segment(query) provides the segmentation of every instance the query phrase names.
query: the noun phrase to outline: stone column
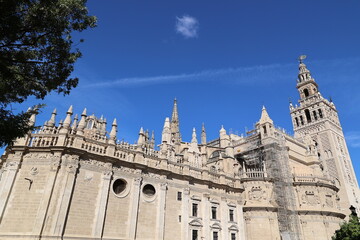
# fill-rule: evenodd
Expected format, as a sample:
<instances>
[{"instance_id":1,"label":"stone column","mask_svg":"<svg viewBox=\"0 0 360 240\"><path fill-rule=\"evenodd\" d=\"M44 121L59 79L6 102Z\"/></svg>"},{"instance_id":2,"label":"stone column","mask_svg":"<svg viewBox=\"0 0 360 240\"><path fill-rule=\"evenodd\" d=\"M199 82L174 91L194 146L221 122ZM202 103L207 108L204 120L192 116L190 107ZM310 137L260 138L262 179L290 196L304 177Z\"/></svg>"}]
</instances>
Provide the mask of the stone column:
<instances>
[{"instance_id":1,"label":"stone column","mask_svg":"<svg viewBox=\"0 0 360 240\"><path fill-rule=\"evenodd\" d=\"M134 240L136 236L136 231L138 214L139 202L140 191L141 187L142 179L141 177L134 179L133 188L134 188L132 198L132 203L130 209L129 220L128 218L129 226L129 239Z\"/></svg>"},{"instance_id":2,"label":"stone column","mask_svg":"<svg viewBox=\"0 0 360 240\"><path fill-rule=\"evenodd\" d=\"M64 230L65 225L66 217L68 213L70 202L73 191L75 181L79 164L79 157L75 155L71 156L67 154L62 156L62 170L61 168L62 176L62 182L60 188L60 195L59 193L60 198L57 205L54 217L54 221L51 230L52 234L57 237L62 237Z\"/></svg>"},{"instance_id":3,"label":"stone column","mask_svg":"<svg viewBox=\"0 0 360 240\"><path fill-rule=\"evenodd\" d=\"M182 226L181 224L182 230L182 240L188 240L189 238L189 228L188 224L189 220L189 198L190 190L189 188L185 188L183 192L184 194L183 193L182 211Z\"/></svg>"},{"instance_id":4,"label":"stone column","mask_svg":"<svg viewBox=\"0 0 360 240\"><path fill-rule=\"evenodd\" d=\"M109 167L108 165L108 169L103 172L102 177L101 183L100 185L98 198L97 205L95 212L94 224L93 231L93 236L100 239L102 236L104 223L105 219L105 215L108 198L111 179L113 173L111 169L111 163Z\"/></svg>"},{"instance_id":5,"label":"stone column","mask_svg":"<svg viewBox=\"0 0 360 240\"><path fill-rule=\"evenodd\" d=\"M204 201L203 208L203 216L204 234L204 239L211 239L210 232L210 218L209 214L210 210L210 205L209 201L210 195L209 193L205 193L203 196L203 203Z\"/></svg>"},{"instance_id":6,"label":"stone column","mask_svg":"<svg viewBox=\"0 0 360 240\"><path fill-rule=\"evenodd\" d=\"M7 161L2 176L0 188L0 223L1 221L4 213L10 196L10 193L12 189L17 173L19 169L19 165L21 160L22 154L22 152L18 152L14 154L12 159L8 162Z\"/></svg>"},{"instance_id":7,"label":"stone column","mask_svg":"<svg viewBox=\"0 0 360 240\"><path fill-rule=\"evenodd\" d=\"M162 183L160 184L159 203L159 209L157 217L157 222L158 240L163 240L164 238L164 233L165 217L166 199L167 183Z\"/></svg>"},{"instance_id":8,"label":"stone column","mask_svg":"<svg viewBox=\"0 0 360 240\"><path fill-rule=\"evenodd\" d=\"M228 216L229 208L227 205L226 198L222 197L220 203L219 209L221 224L221 232L222 238L220 239L224 239L224 240L229 238L229 236L228 231L229 233L228 227L228 223L227 225L228 220Z\"/></svg>"},{"instance_id":9,"label":"stone column","mask_svg":"<svg viewBox=\"0 0 360 240\"><path fill-rule=\"evenodd\" d=\"M46 217L52 194L60 163L60 154L62 153L57 153L57 154L50 157L51 159L50 168L44 189L43 197L39 206L33 229L33 234L35 239L38 239L38 236L40 236L42 232L44 224L45 218Z\"/></svg>"},{"instance_id":10,"label":"stone column","mask_svg":"<svg viewBox=\"0 0 360 240\"><path fill-rule=\"evenodd\" d=\"M238 208L237 215L237 220L239 228L239 239L241 240L245 240L246 238L246 230L245 221L248 224L250 224L250 218L249 221L246 221L244 217L243 210L243 206L241 205L237 205L237 210ZM249 238L250 240L250 237Z\"/></svg>"}]
</instances>

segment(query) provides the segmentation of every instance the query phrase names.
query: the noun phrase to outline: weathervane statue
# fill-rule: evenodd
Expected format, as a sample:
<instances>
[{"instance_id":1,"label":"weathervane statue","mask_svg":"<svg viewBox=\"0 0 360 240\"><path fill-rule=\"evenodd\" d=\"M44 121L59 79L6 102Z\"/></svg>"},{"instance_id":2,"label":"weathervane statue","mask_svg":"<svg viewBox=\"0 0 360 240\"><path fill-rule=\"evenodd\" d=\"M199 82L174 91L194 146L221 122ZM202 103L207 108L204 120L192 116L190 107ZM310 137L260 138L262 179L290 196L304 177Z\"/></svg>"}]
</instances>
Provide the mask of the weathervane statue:
<instances>
[{"instance_id":1,"label":"weathervane statue","mask_svg":"<svg viewBox=\"0 0 360 240\"><path fill-rule=\"evenodd\" d=\"M298 57L299 63L303 63L303 60L306 59L307 56L306 55L302 55Z\"/></svg>"}]
</instances>

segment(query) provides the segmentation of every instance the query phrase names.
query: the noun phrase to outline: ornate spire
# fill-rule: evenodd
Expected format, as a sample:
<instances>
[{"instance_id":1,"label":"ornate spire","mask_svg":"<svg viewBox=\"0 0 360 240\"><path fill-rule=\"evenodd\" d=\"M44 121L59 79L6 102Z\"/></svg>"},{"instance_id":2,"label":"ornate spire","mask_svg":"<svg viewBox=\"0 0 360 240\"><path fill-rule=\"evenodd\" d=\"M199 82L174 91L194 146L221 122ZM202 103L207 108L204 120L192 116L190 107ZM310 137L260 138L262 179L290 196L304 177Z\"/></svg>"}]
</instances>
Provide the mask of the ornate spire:
<instances>
[{"instance_id":1,"label":"ornate spire","mask_svg":"<svg viewBox=\"0 0 360 240\"><path fill-rule=\"evenodd\" d=\"M197 136L196 133L196 129L194 128L193 127L192 138L188 152L200 153L198 146Z\"/></svg>"},{"instance_id":2,"label":"ornate spire","mask_svg":"<svg viewBox=\"0 0 360 240\"><path fill-rule=\"evenodd\" d=\"M196 130L197 129L193 128L192 137L191 143L196 143L197 144L198 143L196 134Z\"/></svg>"},{"instance_id":3,"label":"ornate spire","mask_svg":"<svg viewBox=\"0 0 360 240\"><path fill-rule=\"evenodd\" d=\"M104 119L102 115L101 117L101 121L100 130L100 134L101 136L105 136L106 134L106 127L107 123L106 118Z\"/></svg>"},{"instance_id":4,"label":"ornate spire","mask_svg":"<svg viewBox=\"0 0 360 240\"><path fill-rule=\"evenodd\" d=\"M148 143L149 143L149 139L150 141L149 136L149 130L147 129L145 133L145 142Z\"/></svg>"},{"instance_id":5,"label":"ornate spire","mask_svg":"<svg viewBox=\"0 0 360 240\"><path fill-rule=\"evenodd\" d=\"M226 135L226 131L223 126L222 124L220 131L219 130L220 136L225 135Z\"/></svg>"},{"instance_id":6,"label":"ornate spire","mask_svg":"<svg viewBox=\"0 0 360 240\"><path fill-rule=\"evenodd\" d=\"M72 127L71 127L73 130L77 128L78 119L78 115L76 114L74 118L74 120L72 124Z\"/></svg>"},{"instance_id":7,"label":"ornate spire","mask_svg":"<svg viewBox=\"0 0 360 240\"><path fill-rule=\"evenodd\" d=\"M144 132L143 127L141 127L139 133L139 135L137 143L138 146L142 146L145 145L145 136Z\"/></svg>"},{"instance_id":8,"label":"ornate spire","mask_svg":"<svg viewBox=\"0 0 360 240\"><path fill-rule=\"evenodd\" d=\"M314 81L314 80L311 75L310 71L308 70L306 65L303 62L304 59L306 59L306 55L302 55L298 58L299 62L299 69L298 80L298 84L300 84L307 81Z\"/></svg>"},{"instance_id":9,"label":"ornate spire","mask_svg":"<svg viewBox=\"0 0 360 240\"><path fill-rule=\"evenodd\" d=\"M163 129L162 134L162 143L167 142L165 143L170 143L171 141L171 136L170 121L168 117L165 120Z\"/></svg>"},{"instance_id":10,"label":"ornate spire","mask_svg":"<svg viewBox=\"0 0 360 240\"><path fill-rule=\"evenodd\" d=\"M206 132L205 128L204 123L202 123L202 127L201 138L201 144L205 145L207 141L206 138Z\"/></svg>"},{"instance_id":11,"label":"ornate spire","mask_svg":"<svg viewBox=\"0 0 360 240\"><path fill-rule=\"evenodd\" d=\"M36 116L38 112L38 109L36 105L34 108L34 109L29 108L28 111L29 112L31 111L32 113L29 119L29 124L30 126L34 126L36 121Z\"/></svg>"},{"instance_id":12,"label":"ornate spire","mask_svg":"<svg viewBox=\"0 0 360 240\"><path fill-rule=\"evenodd\" d=\"M179 118L178 114L177 101L175 97L174 102L174 104L173 109L171 123L171 133L172 141L175 143L180 143L181 141L181 136L179 126Z\"/></svg>"},{"instance_id":13,"label":"ornate spire","mask_svg":"<svg viewBox=\"0 0 360 240\"><path fill-rule=\"evenodd\" d=\"M68 129L70 127L71 121L71 117L73 113L73 106L71 105L68 110L67 113L66 117L63 123L63 125L64 129Z\"/></svg>"},{"instance_id":14,"label":"ornate spire","mask_svg":"<svg viewBox=\"0 0 360 240\"><path fill-rule=\"evenodd\" d=\"M110 137L110 140L112 144L116 144L115 143L117 136L117 123L116 118L115 118L112 124L112 128L110 134L109 133Z\"/></svg>"},{"instance_id":15,"label":"ornate spire","mask_svg":"<svg viewBox=\"0 0 360 240\"><path fill-rule=\"evenodd\" d=\"M155 146L155 138L154 131L152 131L150 143L150 148L154 148Z\"/></svg>"},{"instance_id":16,"label":"ornate spire","mask_svg":"<svg viewBox=\"0 0 360 240\"><path fill-rule=\"evenodd\" d=\"M52 113L51 116L51 117L49 121L47 121L47 125L48 127L52 127L55 126L56 120L57 111L56 108L55 108Z\"/></svg>"},{"instance_id":17,"label":"ornate spire","mask_svg":"<svg viewBox=\"0 0 360 240\"><path fill-rule=\"evenodd\" d=\"M80 121L78 125L78 131L77 133L81 135L82 133L83 135L83 131L85 127L87 114L87 110L88 109L84 108L83 112L82 112Z\"/></svg>"},{"instance_id":18,"label":"ornate spire","mask_svg":"<svg viewBox=\"0 0 360 240\"><path fill-rule=\"evenodd\" d=\"M268 123L273 124L273 120L270 118L268 113L264 105L262 108L262 110L261 117L259 121L259 125L260 124Z\"/></svg>"}]
</instances>

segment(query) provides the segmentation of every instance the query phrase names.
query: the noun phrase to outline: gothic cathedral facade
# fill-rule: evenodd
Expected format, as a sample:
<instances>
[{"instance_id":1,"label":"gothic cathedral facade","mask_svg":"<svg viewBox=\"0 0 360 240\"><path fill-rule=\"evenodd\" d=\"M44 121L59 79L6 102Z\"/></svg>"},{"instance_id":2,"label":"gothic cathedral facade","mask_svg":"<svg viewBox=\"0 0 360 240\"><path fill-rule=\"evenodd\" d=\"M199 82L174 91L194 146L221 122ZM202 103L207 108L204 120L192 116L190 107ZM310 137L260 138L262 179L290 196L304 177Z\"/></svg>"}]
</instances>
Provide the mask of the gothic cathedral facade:
<instances>
[{"instance_id":1,"label":"gothic cathedral facade","mask_svg":"<svg viewBox=\"0 0 360 240\"><path fill-rule=\"evenodd\" d=\"M261 116L254 129L243 136L228 133L221 126L218 139L207 141L205 126L201 129L200 143L194 128L191 142L184 142L181 137L178 107L175 99L171 118L165 118L160 145L156 148L154 136L140 128L137 144L131 144L117 140L117 121L112 121L111 130L107 132L106 119L87 114L86 108L79 117L72 115L74 110L70 107L63 122L56 123L56 109L45 124L36 131L16 140L12 146L7 148L1 159L0 198L0 239L8 239L135 240L302 240L328 240L350 213L349 206L359 210L359 188L336 109L334 103L322 97L317 84L301 58L297 86L300 96L298 105L289 104L294 130L294 137L275 127L265 107L261 110ZM30 124L35 125L36 114L30 118Z\"/></svg>"}]
</instances>

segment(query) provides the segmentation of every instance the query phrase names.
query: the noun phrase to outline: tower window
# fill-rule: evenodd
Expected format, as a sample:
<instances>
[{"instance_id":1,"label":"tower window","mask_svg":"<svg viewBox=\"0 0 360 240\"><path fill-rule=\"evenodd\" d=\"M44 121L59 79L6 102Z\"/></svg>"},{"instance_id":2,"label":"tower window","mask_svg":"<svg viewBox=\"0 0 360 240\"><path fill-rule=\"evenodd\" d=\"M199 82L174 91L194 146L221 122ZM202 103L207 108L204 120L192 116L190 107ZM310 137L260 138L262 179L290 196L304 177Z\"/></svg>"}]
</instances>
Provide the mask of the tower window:
<instances>
[{"instance_id":1,"label":"tower window","mask_svg":"<svg viewBox=\"0 0 360 240\"><path fill-rule=\"evenodd\" d=\"M263 126L264 135L267 135L267 131L266 126Z\"/></svg>"},{"instance_id":2,"label":"tower window","mask_svg":"<svg viewBox=\"0 0 360 240\"><path fill-rule=\"evenodd\" d=\"M198 230L192 230L192 240L198 240Z\"/></svg>"},{"instance_id":3,"label":"tower window","mask_svg":"<svg viewBox=\"0 0 360 240\"><path fill-rule=\"evenodd\" d=\"M322 110L320 109L318 110L319 114L319 117L322 118L323 118Z\"/></svg>"},{"instance_id":4,"label":"tower window","mask_svg":"<svg viewBox=\"0 0 360 240\"><path fill-rule=\"evenodd\" d=\"M194 203L192 205L192 215L193 217L197 217L198 213L198 204Z\"/></svg>"},{"instance_id":5,"label":"tower window","mask_svg":"<svg viewBox=\"0 0 360 240\"><path fill-rule=\"evenodd\" d=\"M304 124L303 116L300 116L300 119L301 125L305 125Z\"/></svg>"},{"instance_id":6,"label":"tower window","mask_svg":"<svg viewBox=\"0 0 360 240\"><path fill-rule=\"evenodd\" d=\"M182 192L177 192L177 200L180 201L182 200Z\"/></svg>"},{"instance_id":7,"label":"tower window","mask_svg":"<svg viewBox=\"0 0 360 240\"><path fill-rule=\"evenodd\" d=\"M299 127L299 121L297 117L295 119L297 127Z\"/></svg>"},{"instance_id":8,"label":"tower window","mask_svg":"<svg viewBox=\"0 0 360 240\"><path fill-rule=\"evenodd\" d=\"M318 119L316 111L313 111L313 114L315 121Z\"/></svg>"},{"instance_id":9,"label":"tower window","mask_svg":"<svg viewBox=\"0 0 360 240\"><path fill-rule=\"evenodd\" d=\"M218 232L213 232L213 240L218 240Z\"/></svg>"},{"instance_id":10,"label":"tower window","mask_svg":"<svg viewBox=\"0 0 360 240\"><path fill-rule=\"evenodd\" d=\"M231 233L231 240L236 240L236 234L235 233Z\"/></svg>"},{"instance_id":11,"label":"tower window","mask_svg":"<svg viewBox=\"0 0 360 240\"><path fill-rule=\"evenodd\" d=\"M217 207L213 206L212 208L211 206L211 213L212 219L217 219L217 215L216 217L217 213Z\"/></svg>"},{"instance_id":12,"label":"tower window","mask_svg":"<svg viewBox=\"0 0 360 240\"><path fill-rule=\"evenodd\" d=\"M230 221L234 221L234 210L233 209L229 209L229 219Z\"/></svg>"},{"instance_id":13,"label":"tower window","mask_svg":"<svg viewBox=\"0 0 360 240\"><path fill-rule=\"evenodd\" d=\"M305 111L305 115L308 123L311 123L311 117L310 112L307 108Z\"/></svg>"},{"instance_id":14,"label":"tower window","mask_svg":"<svg viewBox=\"0 0 360 240\"><path fill-rule=\"evenodd\" d=\"M308 97L309 95L309 90L308 89L304 89L304 93L305 97Z\"/></svg>"}]
</instances>

